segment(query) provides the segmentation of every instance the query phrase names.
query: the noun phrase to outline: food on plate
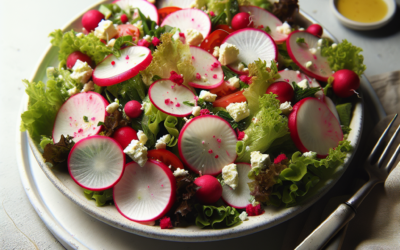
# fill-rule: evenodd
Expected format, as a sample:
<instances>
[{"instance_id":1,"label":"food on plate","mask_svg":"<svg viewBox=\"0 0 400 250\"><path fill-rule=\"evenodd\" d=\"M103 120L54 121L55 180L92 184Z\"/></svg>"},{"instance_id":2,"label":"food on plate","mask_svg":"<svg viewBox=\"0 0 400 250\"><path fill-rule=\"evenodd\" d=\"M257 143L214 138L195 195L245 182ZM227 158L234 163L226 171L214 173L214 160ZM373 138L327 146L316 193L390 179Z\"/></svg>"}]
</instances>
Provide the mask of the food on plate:
<instances>
[{"instance_id":1,"label":"food on plate","mask_svg":"<svg viewBox=\"0 0 400 250\"><path fill-rule=\"evenodd\" d=\"M119 0L84 13L82 20L82 30L55 31L50 34L52 44L59 48L59 64L47 68L47 83L25 81L29 102L28 109L22 115L21 131L27 130L32 139L39 145L47 165L67 168L72 178L88 199L94 199L97 206L112 205L129 220L170 229L185 224L194 224L202 228L224 228L237 225L262 214L266 206L289 207L299 205L299 197L305 197L322 182L328 173L343 163L351 148L348 138L354 105L358 100L359 77L365 69L360 49L345 40L338 44L324 37L321 25L313 24L304 30L292 19L298 10L297 1L281 1L273 4L265 1L165 1L157 8L149 2L141 0Z\"/></svg>"}]
</instances>

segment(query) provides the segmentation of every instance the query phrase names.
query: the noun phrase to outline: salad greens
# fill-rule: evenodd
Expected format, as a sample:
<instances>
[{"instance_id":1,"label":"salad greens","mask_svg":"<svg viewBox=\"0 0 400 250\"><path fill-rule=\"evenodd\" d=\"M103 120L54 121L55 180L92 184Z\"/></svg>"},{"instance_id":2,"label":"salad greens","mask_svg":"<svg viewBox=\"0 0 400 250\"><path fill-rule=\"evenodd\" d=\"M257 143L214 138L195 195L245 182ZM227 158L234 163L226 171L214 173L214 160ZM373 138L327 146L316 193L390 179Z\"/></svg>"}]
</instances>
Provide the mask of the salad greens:
<instances>
[{"instance_id":1,"label":"salad greens","mask_svg":"<svg viewBox=\"0 0 400 250\"><path fill-rule=\"evenodd\" d=\"M112 195L113 190L112 189L108 189L103 191L93 191L85 189L83 190L85 197L89 200L95 200L96 202L96 206L100 207L105 205L108 204L112 204L113 202L113 193Z\"/></svg>"},{"instance_id":2,"label":"salad greens","mask_svg":"<svg viewBox=\"0 0 400 250\"><path fill-rule=\"evenodd\" d=\"M195 222L198 227L203 228L209 226L215 229L230 227L240 223L239 213L236 209L229 206L222 206L218 207L196 204L195 208L198 213L197 217Z\"/></svg>"}]
</instances>

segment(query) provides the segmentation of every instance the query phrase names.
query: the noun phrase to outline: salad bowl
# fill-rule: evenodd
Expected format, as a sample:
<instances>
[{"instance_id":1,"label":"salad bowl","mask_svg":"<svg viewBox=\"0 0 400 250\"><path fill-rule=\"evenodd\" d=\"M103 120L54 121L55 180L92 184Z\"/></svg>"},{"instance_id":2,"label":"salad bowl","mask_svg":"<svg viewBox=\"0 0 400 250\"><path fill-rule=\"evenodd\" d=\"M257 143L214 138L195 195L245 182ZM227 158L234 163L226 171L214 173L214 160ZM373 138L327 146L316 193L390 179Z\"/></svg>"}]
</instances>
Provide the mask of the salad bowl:
<instances>
[{"instance_id":1,"label":"salad bowl","mask_svg":"<svg viewBox=\"0 0 400 250\"><path fill-rule=\"evenodd\" d=\"M46 176L60 192L74 203L86 213L107 224L122 230L142 236L162 240L188 242L198 242L222 240L246 235L260 231L277 225L299 214L316 202L319 198L323 196L332 188L348 167L360 141L363 124L363 112L364 112L362 99L355 106L350 126L352 129L348 137L354 149L352 153L348 154L344 164L335 169L332 169L329 178L319 182L316 187L300 200L299 204L295 206L287 208L283 207L278 208L269 206L265 209L265 213L259 216L251 217L246 221L234 227L219 230L211 229L201 229L193 225L185 227L178 227L171 230L163 230L159 227L151 226L131 221L122 216L117 210L115 206L111 206L97 207L94 201L86 199L81 187L76 184L70 176L67 170L52 168L46 164L42 154L39 149L39 145L28 135L29 144L35 157ZM46 81L46 68L50 66L56 66L58 62L57 55L58 49L50 46L39 63L31 80L30 81ZM71 29L82 30L81 19L86 10L67 24L63 29L64 32ZM302 27L306 27L317 22L301 11L295 22ZM97 9L102 3L109 3L112 1L102 1L88 9ZM325 28L324 36L331 38L335 41L335 39ZM27 100L25 107L29 104ZM361 81L365 81L364 77Z\"/></svg>"}]
</instances>

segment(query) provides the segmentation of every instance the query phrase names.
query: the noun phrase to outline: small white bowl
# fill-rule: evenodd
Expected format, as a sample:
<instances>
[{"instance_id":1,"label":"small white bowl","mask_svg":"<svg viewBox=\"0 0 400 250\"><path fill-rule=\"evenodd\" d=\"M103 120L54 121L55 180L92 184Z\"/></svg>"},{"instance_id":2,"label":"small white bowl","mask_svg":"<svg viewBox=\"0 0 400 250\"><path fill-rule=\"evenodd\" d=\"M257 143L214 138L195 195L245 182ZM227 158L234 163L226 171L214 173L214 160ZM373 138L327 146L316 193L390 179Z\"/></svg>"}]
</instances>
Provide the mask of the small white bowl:
<instances>
[{"instance_id":1,"label":"small white bowl","mask_svg":"<svg viewBox=\"0 0 400 250\"><path fill-rule=\"evenodd\" d=\"M334 14L339 20L343 25L349 28L357 30L372 30L377 29L385 25L394 17L396 10L396 0L382 0L387 4L388 10L388 11L385 17L379 21L375 22L367 23L359 22L351 20L343 16L338 10L336 4L338 0L330 0L330 5L331 9Z\"/></svg>"}]
</instances>

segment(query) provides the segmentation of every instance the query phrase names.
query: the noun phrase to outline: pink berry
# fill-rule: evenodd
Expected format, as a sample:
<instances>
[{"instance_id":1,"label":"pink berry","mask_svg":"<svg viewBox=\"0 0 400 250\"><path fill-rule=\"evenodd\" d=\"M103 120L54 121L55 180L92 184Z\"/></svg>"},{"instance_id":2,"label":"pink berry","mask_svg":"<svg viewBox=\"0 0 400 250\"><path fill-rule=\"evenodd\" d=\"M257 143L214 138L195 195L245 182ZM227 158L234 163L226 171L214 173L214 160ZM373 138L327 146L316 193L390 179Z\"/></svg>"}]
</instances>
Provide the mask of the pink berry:
<instances>
[{"instance_id":1,"label":"pink berry","mask_svg":"<svg viewBox=\"0 0 400 250\"><path fill-rule=\"evenodd\" d=\"M276 98L281 102L279 103L283 103L287 101L291 101L293 99L294 95L294 91L291 85L288 83L284 81L280 81L274 83L268 87L266 93L268 94L272 93L277 95L277 97Z\"/></svg>"},{"instance_id":2,"label":"pink berry","mask_svg":"<svg viewBox=\"0 0 400 250\"><path fill-rule=\"evenodd\" d=\"M196 178L194 182L196 185L200 187L196 192L196 198L203 204L210 205L208 204L213 204L219 200L222 194L222 187L218 180L214 177L210 175L203 175L203 176Z\"/></svg>"},{"instance_id":3,"label":"pink berry","mask_svg":"<svg viewBox=\"0 0 400 250\"><path fill-rule=\"evenodd\" d=\"M128 18L126 14L122 14L120 18L121 22L124 24L128 22Z\"/></svg>"},{"instance_id":4,"label":"pink berry","mask_svg":"<svg viewBox=\"0 0 400 250\"><path fill-rule=\"evenodd\" d=\"M143 39L142 39L138 41L138 46L140 46L149 47L150 45L150 44L147 40Z\"/></svg>"},{"instance_id":5,"label":"pink berry","mask_svg":"<svg viewBox=\"0 0 400 250\"><path fill-rule=\"evenodd\" d=\"M306 30L306 32L307 32L314 35L315 36L320 38L321 37L323 32L323 28L318 24L313 24L309 26Z\"/></svg>"},{"instance_id":6,"label":"pink berry","mask_svg":"<svg viewBox=\"0 0 400 250\"><path fill-rule=\"evenodd\" d=\"M97 10L90 10L83 15L82 20L82 24L85 29L89 32L94 30L98 25L101 20L105 18L103 14Z\"/></svg>"},{"instance_id":7,"label":"pink berry","mask_svg":"<svg viewBox=\"0 0 400 250\"><path fill-rule=\"evenodd\" d=\"M83 62L86 62L93 67L91 58L87 55L79 51L74 51L76 52L73 52L68 56L67 61L66 63L67 67L71 69L75 64L77 60L79 60Z\"/></svg>"},{"instance_id":8,"label":"pink berry","mask_svg":"<svg viewBox=\"0 0 400 250\"><path fill-rule=\"evenodd\" d=\"M128 102L127 102L124 107L124 110L127 116L131 118L136 118L140 116L142 112L141 108L141 104L137 101L136 100L132 100Z\"/></svg>"},{"instance_id":9,"label":"pink berry","mask_svg":"<svg viewBox=\"0 0 400 250\"><path fill-rule=\"evenodd\" d=\"M122 127L118 129L113 133L112 138L117 141L120 146L124 149L130 144L132 140L138 140L137 133L133 128L129 127Z\"/></svg>"},{"instance_id":10,"label":"pink berry","mask_svg":"<svg viewBox=\"0 0 400 250\"><path fill-rule=\"evenodd\" d=\"M240 12L234 16L231 23L231 27L235 30L243 29L244 28L248 28L253 26L253 22L250 19L250 14L245 12Z\"/></svg>"}]
</instances>

